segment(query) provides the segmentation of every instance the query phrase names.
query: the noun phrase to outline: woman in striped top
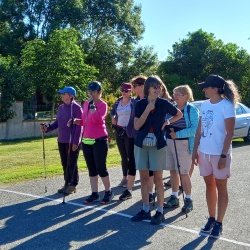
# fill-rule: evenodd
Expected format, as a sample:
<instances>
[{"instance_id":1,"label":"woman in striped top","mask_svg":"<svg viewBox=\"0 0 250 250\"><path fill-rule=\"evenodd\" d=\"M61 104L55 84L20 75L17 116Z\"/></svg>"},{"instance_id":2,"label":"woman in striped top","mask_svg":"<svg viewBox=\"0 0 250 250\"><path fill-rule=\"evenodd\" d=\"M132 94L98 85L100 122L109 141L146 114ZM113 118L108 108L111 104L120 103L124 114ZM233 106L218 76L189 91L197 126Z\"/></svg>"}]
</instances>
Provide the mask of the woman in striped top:
<instances>
[{"instance_id":1,"label":"woman in striped top","mask_svg":"<svg viewBox=\"0 0 250 250\"><path fill-rule=\"evenodd\" d=\"M182 85L174 88L173 92L174 96L174 100L178 109L182 111L183 117L177 121L167 126L167 146L166 155L167 153L166 169L170 171L170 178L171 182L172 194L170 198L164 205L165 208L174 208L179 207L178 191L179 187L179 172L185 194L186 195L182 212L190 212L193 208L193 202L191 198L191 182L189 173L192 162L192 154L194 143L194 139L198 123L199 118L198 109L188 102L193 101L193 96L191 88L187 85ZM176 153L178 157L179 163L179 170L177 164ZM175 152L175 144L176 146L176 151L178 152Z\"/></svg>"}]
</instances>

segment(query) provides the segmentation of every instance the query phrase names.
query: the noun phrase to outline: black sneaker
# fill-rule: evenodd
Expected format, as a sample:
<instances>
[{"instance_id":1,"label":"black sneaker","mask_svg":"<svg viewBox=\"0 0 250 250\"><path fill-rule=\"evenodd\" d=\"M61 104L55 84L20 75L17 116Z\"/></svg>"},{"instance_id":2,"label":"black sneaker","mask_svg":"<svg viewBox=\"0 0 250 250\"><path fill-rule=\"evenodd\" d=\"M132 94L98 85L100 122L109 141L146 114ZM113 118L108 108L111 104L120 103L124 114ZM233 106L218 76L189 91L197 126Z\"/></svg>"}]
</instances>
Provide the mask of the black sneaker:
<instances>
[{"instance_id":1,"label":"black sneaker","mask_svg":"<svg viewBox=\"0 0 250 250\"><path fill-rule=\"evenodd\" d=\"M105 193L104 197L100 203L102 204L106 204L110 202L114 197L114 195L112 191L105 191Z\"/></svg>"},{"instance_id":2,"label":"black sneaker","mask_svg":"<svg viewBox=\"0 0 250 250\"><path fill-rule=\"evenodd\" d=\"M151 220L151 214L150 210L147 214L144 210L142 210L130 219L132 220L130 221L139 222L137 221L147 220Z\"/></svg>"},{"instance_id":3,"label":"black sneaker","mask_svg":"<svg viewBox=\"0 0 250 250\"><path fill-rule=\"evenodd\" d=\"M222 225L220 223L216 222L215 222L212 230L209 236L210 238L214 238L216 239L220 238L221 235L223 230L222 227Z\"/></svg>"},{"instance_id":4,"label":"black sneaker","mask_svg":"<svg viewBox=\"0 0 250 250\"><path fill-rule=\"evenodd\" d=\"M119 198L119 200L124 201L128 199L131 199L132 197L131 191L130 193L127 189L126 189Z\"/></svg>"},{"instance_id":5,"label":"black sneaker","mask_svg":"<svg viewBox=\"0 0 250 250\"><path fill-rule=\"evenodd\" d=\"M193 210L193 203L192 199L188 198L185 198L184 202L184 206L182 208L182 212L187 213L188 213Z\"/></svg>"},{"instance_id":6,"label":"black sneaker","mask_svg":"<svg viewBox=\"0 0 250 250\"><path fill-rule=\"evenodd\" d=\"M157 211L156 212L156 213L152 218L150 223L154 225L160 225L164 220L164 216L161 212Z\"/></svg>"},{"instance_id":7,"label":"black sneaker","mask_svg":"<svg viewBox=\"0 0 250 250\"><path fill-rule=\"evenodd\" d=\"M200 231L204 233L210 233L213 228L215 223L215 219L213 218L208 218L208 220L205 226L201 228L201 230Z\"/></svg>"},{"instance_id":8,"label":"black sneaker","mask_svg":"<svg viewBox=\"0 0 250 250\"><path fill-rule=\"evenodd\" d=\"M149 196L149 203L154 203L155 201L155 194L153 193L154 194L150 193Z\"/></svg>"},{"instance_id":9,"label":"black sneaker","mask_svg":"<svg viewBox=\"0 0 250 250\"><path fill-rule=\"evenodd\" d=\"M58 189L58 193L64 193L66 189L66 186L68 185L64 185L64 186L61 187L63 188Z\"/></svg>"},{"instance_id":10,"label":"black sneaker","mask_svg":"<svg viewBox=\"0 0 250 250\"><path fill-rule=\"evenodd\" d=\"M179 200L175 195L171 195L170 199L166 202L164 204L164 208L175 208L179 207Z\"/></svg>"},{"instance_id":11,"label":"black sneaker","mask_svg":"<svg viewBox=\"0 0 250 250\"><path fill-rule=\"evenodd\" d=\"M100 197L99 194L95 195L91 194L87 199L85 199L83 203L85 204L89 204L100 201Z\"/></svg>"}]
</instances>

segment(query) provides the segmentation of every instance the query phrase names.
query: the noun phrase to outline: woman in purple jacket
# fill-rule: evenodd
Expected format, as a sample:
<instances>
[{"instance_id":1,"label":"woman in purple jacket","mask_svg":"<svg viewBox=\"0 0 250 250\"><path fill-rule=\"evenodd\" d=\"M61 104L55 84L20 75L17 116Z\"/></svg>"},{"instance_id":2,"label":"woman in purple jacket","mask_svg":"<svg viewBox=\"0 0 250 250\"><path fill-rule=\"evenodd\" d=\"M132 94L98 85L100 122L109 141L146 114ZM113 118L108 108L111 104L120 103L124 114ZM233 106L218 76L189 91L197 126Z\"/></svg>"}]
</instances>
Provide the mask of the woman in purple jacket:
<instances>
[{"instance_id":1,"label":"woman in purple jacket","mask_svg":"<svg viewBox=\"0 0 250 250\"><path fill-rule=\"evenodd\" d=\"M59 106L57 115L56 119L52 124L46 125L45 124L41 125L41 131L46 133L54 130L58 128L58 145L61 161L63 167L64 177L64 183L62 187L57 191L60 193L71 194L76 192L76 187L78 184L79 179L77 162L79 153L79 147L81 140L82 131L82 127L75 125L71 128L66 125L70 119L77 118L81 119L82 115L82 107L73 100L76 95L76 90L72 87L68 86L58 91L61 96L63 104Z\"/></svg>"}]
</instances>

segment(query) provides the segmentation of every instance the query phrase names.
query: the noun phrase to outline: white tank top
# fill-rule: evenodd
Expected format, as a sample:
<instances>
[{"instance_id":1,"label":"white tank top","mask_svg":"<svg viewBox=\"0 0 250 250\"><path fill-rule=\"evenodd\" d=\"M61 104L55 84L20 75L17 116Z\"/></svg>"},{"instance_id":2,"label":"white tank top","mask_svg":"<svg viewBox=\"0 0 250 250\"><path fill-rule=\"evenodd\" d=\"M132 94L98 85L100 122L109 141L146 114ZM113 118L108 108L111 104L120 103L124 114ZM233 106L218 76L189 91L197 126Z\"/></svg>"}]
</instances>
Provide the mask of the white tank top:
<instances>
[{"instance_id":1,"label":"white tank top","mask_svg":"<svg viewBox=\"0 0 250 250\"><path fill-rule=\"evenodd\" d=\"M117 124L119 126L126 127L128 124L131 112L131 100L126 106L122 106L121 103L121 99L119 103L120 104L118 104L116 112L117 112L118 119Z\"/></svg>"}]
</instances>

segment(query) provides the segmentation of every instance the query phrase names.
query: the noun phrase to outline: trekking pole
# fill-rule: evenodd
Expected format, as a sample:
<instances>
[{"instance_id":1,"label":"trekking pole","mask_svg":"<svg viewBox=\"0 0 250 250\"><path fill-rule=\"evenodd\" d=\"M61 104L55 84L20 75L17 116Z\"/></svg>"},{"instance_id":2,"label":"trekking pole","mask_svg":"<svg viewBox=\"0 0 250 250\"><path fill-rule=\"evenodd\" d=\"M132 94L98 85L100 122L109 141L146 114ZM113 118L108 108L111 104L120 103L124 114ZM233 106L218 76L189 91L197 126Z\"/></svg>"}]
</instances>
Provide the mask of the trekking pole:
<instances>
[{"instance_id":1,"label":"trekking pole","mask_svg":"<svg viewBox=\"0 0 250 250\"><path fill-rule=\"evenodd\" d=\"M154 197L152 198L154 198L153 202L153 206L155 206L155 201L157 194L157 190L155 185L155 190Z\"/></svg>"},{"instance_id":2,"label":"trekking pole","mask_svg":"<svg viewBox=\"0 0 250 250\"><path fill-rule=\"evenodd\" d=\"M45 150L44 135L44 129L42 132L42 138L43 152L43 160L44 172L45 186L45 193L47 192L46 177L46 171L45 156ZM45 123L41 123L43 124L39 124L42 126L46 126Z\"/></svg>"},{"instance_id":3,"label":"trekking pole","mask_svg":"<svg viewBox=\"0 0 250 250\"><path fill-rule=\"evenodd\" d=\"M184 192L183 188L181 175L180 171L180 167L179 162L177 151L175 139L173 139L175 151L176 158L178 170L179 175L180 179L181 189L182 191L183 201L185 204ZM172 128L170 128L172 134L174 131L174 129ZM186 218L188 217L187 213L187 209L185 212L186 214Z\"/></svg>"},{"instance_id":4,"label":"trekking pole","mask_svg":"<svg viewBox=\"0 0 250 250\"><path fill-rule=\"evenodd\" d=\"M73 124L74 118L71 118L70 127L70 136L68 148L67 157L67 164L66 175L68 179L69 174L70 158L71 149L72 145L72 136ZM64 193L63 191L64 197L63 195L63 200L62 204L65 204L66 189L70 186L71 182L70 180L69 182L65 188Z\"/></svg>"}]
</instances>

